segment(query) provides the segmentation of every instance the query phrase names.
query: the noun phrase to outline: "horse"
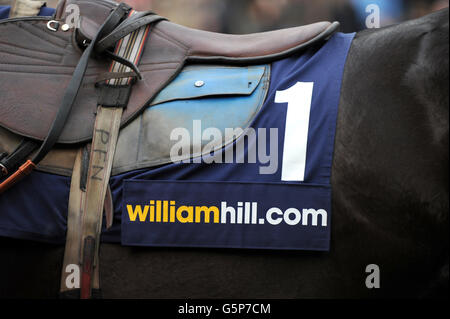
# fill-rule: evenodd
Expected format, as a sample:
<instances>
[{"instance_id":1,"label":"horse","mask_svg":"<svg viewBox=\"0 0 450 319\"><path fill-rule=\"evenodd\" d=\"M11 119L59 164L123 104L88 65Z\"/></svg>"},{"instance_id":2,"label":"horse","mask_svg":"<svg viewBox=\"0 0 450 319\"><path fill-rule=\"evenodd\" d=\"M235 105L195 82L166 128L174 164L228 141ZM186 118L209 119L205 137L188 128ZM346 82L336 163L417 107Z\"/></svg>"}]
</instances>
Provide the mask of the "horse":
<instances>
[{"instance_id":1,"label":"horse","mask_svg":"<svg viewBox=\"0 0 450 319\"><path fill-rule=\"evenodd\" d=\"M102 292L105 298L343 298L448 297L449 259L448 214L448 120L449 96L448 92L449 12L445 9L418 19L378 29L363 30L355 35L345 65L340 98L331 178L333 218L330 252L177 248L124 247L113 244L102 244L100 252ZM57 298L64 250L63 246L6 238L0 238L1 297ZM381 284L378 289L370 289L365 285L367 265L376 264L380 268Z\"/></svg>"}]
</instances>

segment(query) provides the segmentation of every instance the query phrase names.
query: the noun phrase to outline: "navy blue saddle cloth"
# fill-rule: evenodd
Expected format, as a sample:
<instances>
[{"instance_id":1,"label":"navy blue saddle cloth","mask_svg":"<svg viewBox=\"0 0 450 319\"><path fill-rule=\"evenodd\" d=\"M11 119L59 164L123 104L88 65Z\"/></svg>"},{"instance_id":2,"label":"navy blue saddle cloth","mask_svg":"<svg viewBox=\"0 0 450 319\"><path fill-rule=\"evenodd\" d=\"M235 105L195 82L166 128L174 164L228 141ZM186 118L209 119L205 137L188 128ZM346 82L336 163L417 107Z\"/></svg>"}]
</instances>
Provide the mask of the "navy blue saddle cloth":
<instances>
[{"instance_id":1,"label":"navy blue saddle cloth","mask_svg":"<svg viewBox=\"0 0 450 319\"><path fill-rule=\"evenodd\" d=\"M230 67L213 65L189 66L162 91L142 115L128 127L120 138L110 185L112 190L115 213L113 227L102 232L102 241L135 246L329 250L332 217L330 180L341 84L346 59L354 34L336 33L322 47L312 47L303 52L267 65L240 67ZM64 244L65 238L70 181L70 175L37 171L0 197L0 236ZM8 9L0 8L0 17L4 16Z\"/></svg>"}]
</instances>

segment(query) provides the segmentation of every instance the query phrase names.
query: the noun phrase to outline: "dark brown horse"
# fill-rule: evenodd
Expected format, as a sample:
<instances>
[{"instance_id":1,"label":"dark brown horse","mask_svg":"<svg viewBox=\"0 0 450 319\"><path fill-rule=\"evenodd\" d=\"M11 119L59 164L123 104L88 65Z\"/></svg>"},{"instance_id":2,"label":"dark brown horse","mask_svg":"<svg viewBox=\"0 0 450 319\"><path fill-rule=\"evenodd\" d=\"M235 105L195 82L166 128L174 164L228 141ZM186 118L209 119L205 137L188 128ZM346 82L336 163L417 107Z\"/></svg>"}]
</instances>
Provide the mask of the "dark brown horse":
<instances>
[{"instance_id":1,"label":"dark brown horse","mask_svg":"<svg viewBox=\"0 0 450 319\"><path fill-rule=\"evenodd\" d=\"M104 244L101 249L101 275L104 298L262 298L431 297L448 297L449 255L449 195L448 191L449 97L448 88L449 14L447 9L416 20L376 30L368 30L358 33L353 42L346 65L341 96L332 177L333 199L333 215L331 249L327 253L308 252L199 249L133 248ZM7 297L57 298L64 247L1 238L0 296ZM381 289L368 289L365 284L366 268L370 264L378 265L381 272Z\"/></svg>"}]
</instances>

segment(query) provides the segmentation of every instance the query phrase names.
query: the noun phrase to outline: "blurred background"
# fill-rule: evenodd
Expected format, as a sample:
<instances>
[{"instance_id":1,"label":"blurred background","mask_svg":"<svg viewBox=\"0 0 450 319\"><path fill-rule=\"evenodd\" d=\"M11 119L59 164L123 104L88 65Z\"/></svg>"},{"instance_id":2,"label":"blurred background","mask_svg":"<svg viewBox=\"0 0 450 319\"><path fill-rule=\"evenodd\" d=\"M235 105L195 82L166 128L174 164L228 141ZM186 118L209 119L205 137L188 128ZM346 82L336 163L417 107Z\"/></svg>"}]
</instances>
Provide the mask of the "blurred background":
<instances>
[{"instance_id":1,"label":"blurred background","mask_svg":"<svg viewBox=\"0 0 450 319\"><path fill-rule=\"evenodd\" d=\"M369 13L366 13L366 7L370 4L377 4L380 9L381 27L419 17L449 5L449 0L118 0L128 3L138 10L152 10L174 22L190 27L219 32L239 34L264 31L310 23L325 20L337 21L341 22L341 31L346 32L358 31L366 28L365 21ZM47 0L47 6L56 7L57 0ZM0 0L1 3L9 0Z\"/></svg>"}]
</instances>

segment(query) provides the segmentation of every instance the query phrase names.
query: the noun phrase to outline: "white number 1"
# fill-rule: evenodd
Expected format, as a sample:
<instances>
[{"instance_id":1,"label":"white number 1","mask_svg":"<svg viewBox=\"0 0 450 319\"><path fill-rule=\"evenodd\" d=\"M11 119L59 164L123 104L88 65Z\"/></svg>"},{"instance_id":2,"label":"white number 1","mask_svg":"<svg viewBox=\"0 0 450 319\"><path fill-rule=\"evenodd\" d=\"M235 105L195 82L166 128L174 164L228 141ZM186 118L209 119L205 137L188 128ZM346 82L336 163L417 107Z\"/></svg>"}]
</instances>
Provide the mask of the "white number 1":
<instances>
[{"instance_id":1,"label":"white number 1","mask_svg":"<svg viewBox=\"0 0 450 319\"><path fill-rule=\"evenodd\" d=\"M275 103L288 103L285 130L285 134L283 154L281 180L286 181L304 181L306 164L306 159L310 114L314 82L296 82L298 83L286 90L276 92Z\"/></svg>"}]
</instances>

